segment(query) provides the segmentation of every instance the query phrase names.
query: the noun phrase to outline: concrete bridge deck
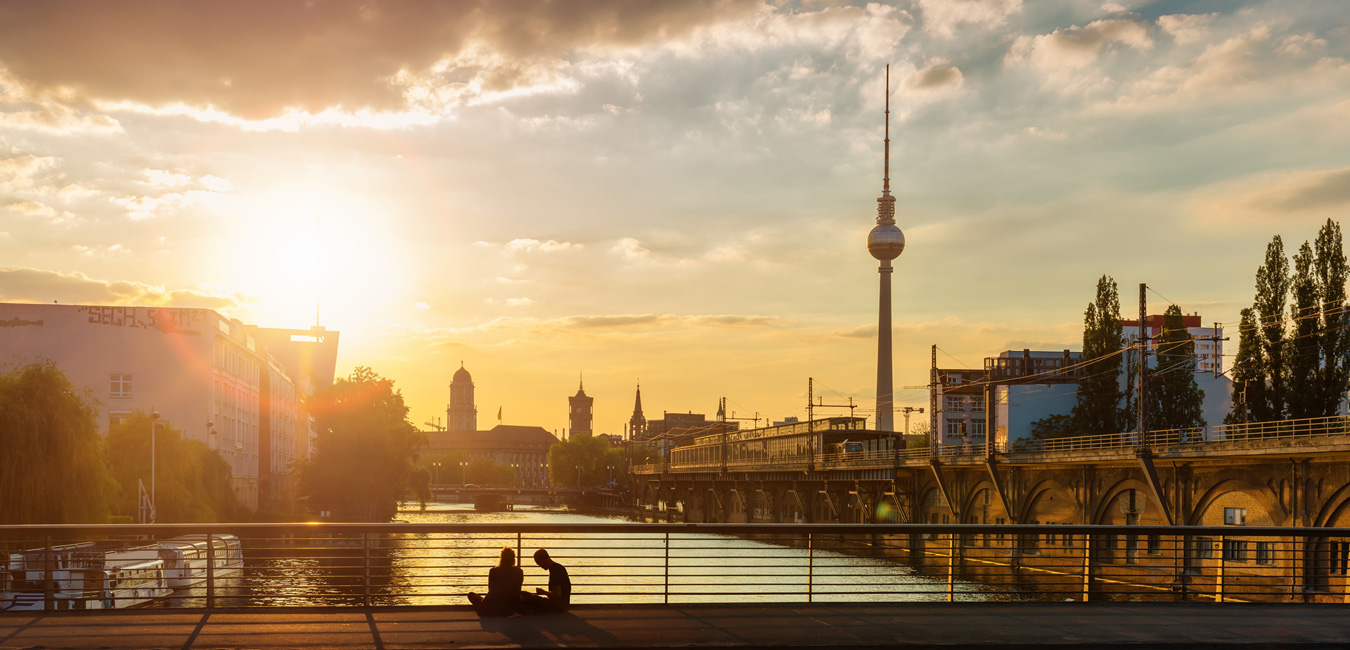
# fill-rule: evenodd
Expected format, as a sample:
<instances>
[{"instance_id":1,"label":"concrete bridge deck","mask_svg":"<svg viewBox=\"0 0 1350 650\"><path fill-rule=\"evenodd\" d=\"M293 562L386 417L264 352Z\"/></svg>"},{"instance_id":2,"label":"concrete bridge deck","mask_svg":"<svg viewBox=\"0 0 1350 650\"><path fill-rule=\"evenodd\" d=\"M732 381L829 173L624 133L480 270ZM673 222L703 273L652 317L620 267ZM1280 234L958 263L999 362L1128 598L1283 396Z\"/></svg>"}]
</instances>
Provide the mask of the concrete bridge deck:
<instances>
[{"instance_id":1,"label":"concrete bridge deck","mask_svg":"<svg viewBox=\"0 0 1350 650\"><path fill-rule=\"evenodd\" d=\"M1350 617L1344 605L1252 605L1105 603L918 603L910 604L787 604L580 606L568 614L533 616L520 619L480 619L467 607L413 607L378 609L213 610L209 611L132 610L104 613L0 614L0 648L140 649L293 648L372 648L380 650L411 648L725 647L816 648L822 647L1105 648L1344 648L1350 640Z\"/></svg>"}]
</instances>

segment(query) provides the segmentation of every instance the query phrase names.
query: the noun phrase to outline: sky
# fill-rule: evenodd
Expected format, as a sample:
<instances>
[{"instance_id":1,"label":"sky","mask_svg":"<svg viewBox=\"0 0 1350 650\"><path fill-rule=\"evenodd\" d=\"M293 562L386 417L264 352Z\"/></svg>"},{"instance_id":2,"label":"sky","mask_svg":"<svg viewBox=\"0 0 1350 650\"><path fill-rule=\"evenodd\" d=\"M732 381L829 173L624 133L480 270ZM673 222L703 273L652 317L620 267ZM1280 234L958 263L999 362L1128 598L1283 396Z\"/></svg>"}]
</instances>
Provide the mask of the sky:
<instances>
[{"instance_id":1,"label":"sky","mask_svg":"<svg viewBox=\"0 0 1350 650\"><path fill-rule=\"evenodd\" d=\"M886 68L890 64L891 176L907 250L894 264L896 405L926 406L928 371L933 344L943 367L977 367L1002 350L1081 348L1083 311L1103 274L1116 279L1129 312L1145 282L1153 314L1173 302L1206 321L1236 325L1269 239L1279 233L1291 252L1350 203L1350 5L1322 1L936 0L884 3L675 0L634 3L485 1L446 3L340 2L0 2L0 301L205 307L267 327L323 326L341 331L339 374L363 364L396 381L418 425L444 417L451 374L463 364L474 376L480 428L503 422L562 430L579 380L595 400L596 432L623 433L639 380L648 419L669 411L714 414L722 396L737 417L804 416L809 377L827 404L854 400L870 418L875 401L878 275L864 244L881 190Z\"/></svg>"}]
</instances>

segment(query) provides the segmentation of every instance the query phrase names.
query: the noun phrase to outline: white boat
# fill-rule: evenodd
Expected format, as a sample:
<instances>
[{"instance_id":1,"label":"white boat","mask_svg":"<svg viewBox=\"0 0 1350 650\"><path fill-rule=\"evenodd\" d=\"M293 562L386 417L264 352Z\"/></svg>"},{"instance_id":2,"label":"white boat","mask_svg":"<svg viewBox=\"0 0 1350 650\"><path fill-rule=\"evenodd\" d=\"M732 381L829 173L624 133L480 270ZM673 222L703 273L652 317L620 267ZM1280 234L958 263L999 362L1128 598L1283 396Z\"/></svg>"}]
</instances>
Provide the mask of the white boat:
<instances>
[{"instance_id":1,"label":"white boat","mask_svg":"<svg viewBox=\"0 0 1350 650\"><path fill-rule=\"evenodd\" d=\"M82 543L52 547L49 555L46 549L35 549L11 554L7 567L9 587L0 597L0 609L15 611L44 609L47 588L46 577L50 570L52 607L57 610L126 608L146 603L173 593L164 571L164 561L157 558L145 559L145 552L156 547L120 549L94 543Z\"/></svg>"},{"instance_id":2,"label":"white boat","mask_svg":"<svg viewBox=\"0 0 1350 650\"><path fill-rule=\"evenodd\" d=\"M164 561L165 570L170 586L176 589L186 588L206 582L208 578L208 565L214 563L210 573L216 578L242 574L243 556L239 539L236 535L216 534L211 536L210 544L212 553L208 553L207 535L193 534L178 537L159 543L159 558Z\"/></svg>"}]
</instances>

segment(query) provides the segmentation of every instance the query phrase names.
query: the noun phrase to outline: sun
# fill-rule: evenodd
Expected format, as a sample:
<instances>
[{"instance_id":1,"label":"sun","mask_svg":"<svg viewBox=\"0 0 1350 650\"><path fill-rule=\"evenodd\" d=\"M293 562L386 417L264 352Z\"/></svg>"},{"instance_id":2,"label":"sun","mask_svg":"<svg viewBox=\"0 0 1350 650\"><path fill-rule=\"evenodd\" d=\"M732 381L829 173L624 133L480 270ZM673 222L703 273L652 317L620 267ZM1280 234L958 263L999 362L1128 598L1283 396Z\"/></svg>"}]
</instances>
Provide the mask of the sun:
<instances>
[{"instance_id":1,"label":"sun","mask_svg":"<svg viewBox=\"0 0 1350 650\"><path fill-rule=\"evenodd\" d=\"M398 288L407 285L396 248L395 218L380 211L379 201L339 188L311 185L283 186L241 202L241 209L233 216L231 226L215 252L219 266L233 288L254 297L253 316L276 326L304 327L320 319L337 327L368 322L401 293Z\"/></svg>"}]
</instances>

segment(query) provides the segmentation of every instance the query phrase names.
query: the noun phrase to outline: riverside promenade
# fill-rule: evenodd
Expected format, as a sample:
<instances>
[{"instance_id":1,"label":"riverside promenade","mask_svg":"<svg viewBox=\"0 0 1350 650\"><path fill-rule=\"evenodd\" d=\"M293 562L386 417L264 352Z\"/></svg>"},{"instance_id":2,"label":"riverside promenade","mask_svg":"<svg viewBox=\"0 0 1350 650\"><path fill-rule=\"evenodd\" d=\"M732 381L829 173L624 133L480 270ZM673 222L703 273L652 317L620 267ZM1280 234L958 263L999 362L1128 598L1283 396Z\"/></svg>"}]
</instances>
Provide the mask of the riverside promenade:
<instances>
[{"instance_id":1,"label":"riverside promenade","mask_svg":"<svg viewBox=\"0 0 1350 650\"><path fill-rule=\"evenodd\" d=\"M1350 645L1350 610L1340 604L1068 603L783 604L576 606L570 613L511 619L481 619L467 606L354 609L220 610L130 610L105 613L0 614L0 648L138 649L147 648L198 649L237 648L281 649L526 648L615 647L654 648L722 647L737 648L818 648L822 647L1071 648L1344 648Z\"/></svg>"}]
</instances>

